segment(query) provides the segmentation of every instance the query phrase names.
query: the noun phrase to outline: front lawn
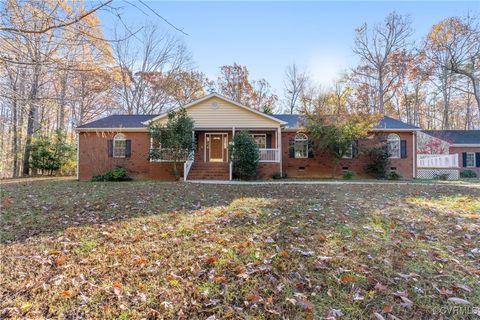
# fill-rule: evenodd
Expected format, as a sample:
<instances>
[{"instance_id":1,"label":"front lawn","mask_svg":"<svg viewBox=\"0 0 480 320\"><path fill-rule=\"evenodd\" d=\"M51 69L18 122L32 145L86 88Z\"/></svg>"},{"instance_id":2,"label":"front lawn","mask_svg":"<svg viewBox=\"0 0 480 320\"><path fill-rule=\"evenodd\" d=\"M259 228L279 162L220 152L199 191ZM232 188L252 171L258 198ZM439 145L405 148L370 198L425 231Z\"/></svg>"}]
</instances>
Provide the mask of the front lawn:
<instances>
[{"instance_id":1,"label":"front lawn","mask_svg":"<svg viewBox=\"0 0 480 320\"><path fill-rule=\"evenodd\" d=\"M391 319L474 318L472 307L480 307L480 190L477 185L420 184L338 185L204 185L150 182L102 183L64 181L0 184L0 318L20 318L211 319L322 319ZM467 315L453 315L451 307L462 307Z\"/></svg>"}]
</instances>

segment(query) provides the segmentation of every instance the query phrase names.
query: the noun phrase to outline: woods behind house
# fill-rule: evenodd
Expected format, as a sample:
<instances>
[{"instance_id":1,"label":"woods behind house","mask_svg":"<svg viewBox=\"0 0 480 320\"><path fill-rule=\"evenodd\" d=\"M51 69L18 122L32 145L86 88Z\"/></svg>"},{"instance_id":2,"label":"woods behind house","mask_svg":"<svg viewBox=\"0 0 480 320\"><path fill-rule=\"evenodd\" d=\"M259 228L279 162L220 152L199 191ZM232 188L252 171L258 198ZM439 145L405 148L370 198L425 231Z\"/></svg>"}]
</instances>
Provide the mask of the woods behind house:
<instances>
[{"instance_id":1,"label":"woods behind house","mask_svg":"<svg viewBox=\"0 0 480 320\"><path fill-rule=\"evenodd\" d=\"M274 91L266 79L251 79L247 66L236 64L220 66L217 78L209 78L195 67L194 54L187 48L185 32L162 19L156 24L129 26L122 18L122 8L111 1L103 1L93 4L81 1L70 2L17 0L6 0L0 6L0 178L36 174L38 169L32 158L32 150L38 150L38 146L50 138L57 145L68 145L70 161L75 155L75 127L107 114L159 114L192 101L210 92L217 92L233 100L267 113L300 113L318 111L334 114L357 112L386 114L426 129L480 129L480 19L476 16L448 17L434 25L423 38L414 38L411 18L393 12L375 25L364 24L358 27L352 40L353 52L359 57L359 64L342 75L327 89L316 84L309 70L294 64L285 67L284 86L282 93ZM99 17L100 12L111 15L116 24L106 37ZM139 16L152 9L141 1L137 9Z\"/></svg>"}]
</instances>

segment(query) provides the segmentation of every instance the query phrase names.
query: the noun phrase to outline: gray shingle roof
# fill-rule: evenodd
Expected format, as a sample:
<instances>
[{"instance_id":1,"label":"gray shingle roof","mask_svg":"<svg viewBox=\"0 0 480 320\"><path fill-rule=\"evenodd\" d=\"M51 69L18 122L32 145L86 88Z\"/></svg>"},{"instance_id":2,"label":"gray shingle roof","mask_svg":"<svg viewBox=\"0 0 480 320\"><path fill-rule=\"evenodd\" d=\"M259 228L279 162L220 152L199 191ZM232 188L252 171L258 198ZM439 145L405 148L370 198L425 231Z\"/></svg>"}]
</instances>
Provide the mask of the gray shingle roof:
<instances>
[{"instance_id":1,"label":"gray shingle roof","mask_svg":"<svg viewBox=\"0 0 480 320\"><path fill-rule=\"evenodd\" d=\"M79 129L107 129L130 128L142 128L147 127L141 123L149 120L159 115L111 115L85 124L77 127ZM410 129L415 130L420 128L389 117L385 116L375 128L378 129L403 129L401 130ZM272 116L280 120L287 122L286 129L297 129L302 127L304 123L301 115L281 114L274 114Z\"/></svg>"},{"instance_id":2,"label":"gray shingle roof","mask_svg":"<svg viewBox=\"0 0 480 320\"><path fill-rule=\"evenodd\" d=\"M427 134L441 139L452 144L480 144L480 130L426 130L422 132L424 132Z\"/></svg>"},{"instance_id":3,"label":"gray shingle roof","mask_svg":"<svg viewBox=\"0 0 480 320\"><path fill-rule=\"evenodd\" d=\"M421 128L414 126L393 118L386 116L384 116L380 121L374 128L377 129L388 129L393 130L397 129L404 130L417 130ZM287 129L296 129L302 127L303 123L301 115L281 114L274 114L273 116L281 120L287 122Z\"/></svg>"},{"instance_id":4,"label":"gray shingle roof","mask_svg":"<svg viewBox=\"0 0 480 320\"><path fill-rule=\"evenodd\" d=\"M403 122L397 119L392 118L388 116L384 116L380 121L374 128L377 129L394 129L407 130L411 129L412 130L416 130L420 129L419 127Z\"/></svg>"},{"instance_id":5,"label":"gray shingle roof","mask_svg":"<svg viewBox=\"0 0 480 320\"><path fill-rule=\"evenodd\" d=\"M282 121L288 122L287 123L286 128L289 129L295 129L299 128L303 126L303 121L301 116L297 114L298 115L292 114L273 114L272 116Z\"/></svg>"},{"instance_id":6,"label":"gray shingle roof","mask_svg":"<svg viewBox=\"0 0 480 320\"><path fill-rule=\"evenodd\" d=\"M152 119L158 115L111 115L85 124L77 127L79 129L97 128L101 129L114 128L140 128L147 127L141 123Z\"/></svg>"}]
</instances>

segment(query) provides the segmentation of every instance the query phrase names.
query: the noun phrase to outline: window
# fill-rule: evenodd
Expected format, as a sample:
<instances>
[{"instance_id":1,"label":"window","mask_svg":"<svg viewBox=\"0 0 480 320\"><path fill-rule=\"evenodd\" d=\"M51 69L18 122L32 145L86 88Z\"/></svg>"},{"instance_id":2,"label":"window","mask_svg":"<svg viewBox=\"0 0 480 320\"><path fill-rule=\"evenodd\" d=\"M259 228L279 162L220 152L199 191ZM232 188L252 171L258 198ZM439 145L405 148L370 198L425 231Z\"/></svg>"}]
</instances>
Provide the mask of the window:
<instances>
[{"instance_id":1,"label":"window","mask_svg":"<svg viewBox=\"0 0 480 320\"><path fill-rule=\"evenodd\" d=\"M350 143L350 144L346 150L344 155L341 157L344 159L352 159L353 157L353 143Z\"/></svg>"},{"instance_id":2,"label":"window","mask_svg":"<svg viewBox=\"0 0 480 320\"><path fill-rule=\"evenodd\" d=\"M389 134L387 138L387 144L388 152L390 156L390 158L400 158L400 137L396 134Z\"/></svg>"},{"instance_id":3,"label":"window","mask_svg":"<svg viewBox=\"0 0 480 320\"><path fill-rule=\"evenodd\" d=\"M258 147L258 148L263 149L267 148L266 147L266 134L250 134L250 135L255 141Z\"/></svg>"},{"instance_id":4,"label":"window","mask_svg":"<svg viewBox=\"0 0 480 320\"><path fill-rule=\"evenodd\" d=\"M475 167L475 153L473 152L467 152L466 155L466 167Z\"/></svg>"},{"instance_id":5,"label":"window","mask_svg":"<svg viewBox=\"0 0 480 320\"><path fill-rule=\"evenodd\" d=\"M305 134L301 133L300 133L295 136L294 143L294 157L297 158L307 158L308 156L308 138Z\"/></svg>"},{"instance_id":6,"label":"window","mask_svg":"<svg viewBox=\"0 0 480 320\"><path fill-rule=\"evenodd\" d=\"M124 158L126 155L126 142L125 135L121 133L117 133L119 134L116 134L113 140L113 157L118 158Z\"/></svg>"}]
</instances>

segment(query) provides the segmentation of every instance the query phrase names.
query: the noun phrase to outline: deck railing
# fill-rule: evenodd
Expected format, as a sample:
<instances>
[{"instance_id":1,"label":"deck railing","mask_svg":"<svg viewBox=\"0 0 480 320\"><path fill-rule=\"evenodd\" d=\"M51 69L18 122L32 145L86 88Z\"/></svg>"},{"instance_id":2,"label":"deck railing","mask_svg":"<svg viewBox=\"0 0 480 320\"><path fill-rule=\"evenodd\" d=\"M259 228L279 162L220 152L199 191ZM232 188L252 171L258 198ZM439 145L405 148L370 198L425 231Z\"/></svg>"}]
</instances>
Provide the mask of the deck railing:
<instances>
[{"instance_id":1,"label":"deck railing","mask_svg":"<svg viewBox=\"0 0 480 320\"><path fill-rule=\"evenodd\" d=\"M193 164L194 160L194 153L192 150L189 155L187 160L184 163L184 181L186 181L190 170Z\"/></svg>"},{"instance_id":2,"label":"deck railing","mask_svg":"<svg viewBox=\"0 0 480 320\"><path fill-rule=\"evenodd\" d=\"M458 154L450 154L446 155L434 154L418 154L417 157L417 167L420 168L459 168L458 158Z\"/></svg>"},{"instance_id":3,"label":"deck railing","mask_svg":"<svg viewBox=\"0 0 480 320\"><path fill-rule=\"evenodd\" d=\"M273 149L261 148L259 149L260 153L260 162L280 162L280 156L279 149Z\"/></svg>"}]
</instances>

